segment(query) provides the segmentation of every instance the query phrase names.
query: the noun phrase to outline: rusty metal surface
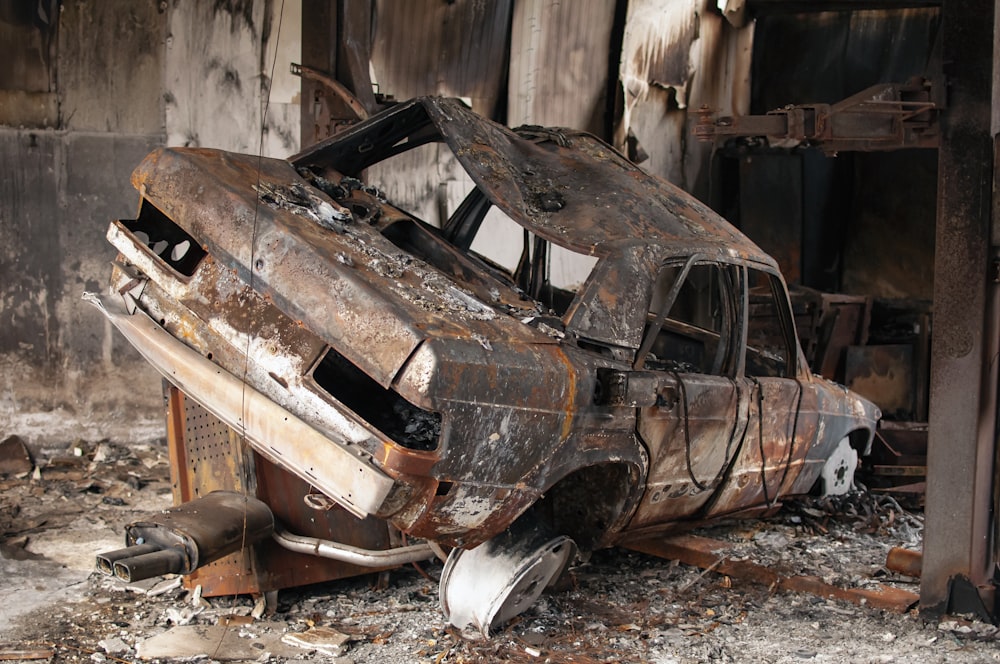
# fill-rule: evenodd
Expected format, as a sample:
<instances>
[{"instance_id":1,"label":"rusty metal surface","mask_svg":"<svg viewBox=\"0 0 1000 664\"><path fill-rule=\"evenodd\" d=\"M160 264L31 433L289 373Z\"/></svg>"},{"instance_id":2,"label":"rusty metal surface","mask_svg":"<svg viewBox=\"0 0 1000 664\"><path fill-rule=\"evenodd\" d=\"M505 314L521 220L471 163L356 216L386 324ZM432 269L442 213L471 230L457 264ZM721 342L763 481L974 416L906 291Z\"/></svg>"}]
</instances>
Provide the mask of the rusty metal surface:
<instances>
[{"instance_id":1,"label":"rusty metal surface","mask_svg":"<svg viewBox=\"0 0 1000 664\"><path fill-rule=\"evenodd\" d=\"M115 309L113 300L97 300L101 310L117 328L161 374L186 393L192 395L214 415L238 432L255 450L303 477L308 478L342 506L360 518L381 511L394 487L392 479L373 466L351 445L351 427L319 431L234 375L220 368L170 335L146 314L137 312L131 315ZM325 470L321 476L317 471L318 467Z\"/></svg>"},{"instance_id":2,"label":"rusty metal surface","mask_svg":"<svg viewBox=\"0 0 1000 664\"><path fill-rule=\"evenodd\" d=\"M867 343L871 315L872 301L870 297L820 293L819 336L813 369L828 379L844 382L845 368L845 354L849 346L863 346Z\"/></svg>"},{"instance_id":3,"label":"rusty metal surface","mask_svg":"<svg viewBox=\"0 0 1000 664\"><path fill-rule=\"evenodd\" d=\"M732 137L767 137L772 143L814 145L831 154L841 151L879 151L909 148L933 148L939 145L940 137L937 116L938 107L935 103L929 81L915 80L903 84L887 83L873 86L834 104L796 104L777 109L765 114L718 118L710 109L702 109L694 133L699 139L712 141Z\"/></svg>"},{"instance_id":4,"label":"rusty metal surface","mask_svg":"<svg viewBox=\"0 0 1000 664\"><path fill-rule=\"evenodd\" d=\"M843 588L826 583L817 577L785 574L771 567L765 567L749 561L729 558L726 553L729 546L726 542L692 535L677 535L669 538L632 541L626 543L627 548L671 560L676 560L735 578L791 592L805 592L825 598L831 598L905 614L919 599L914 593L883 584L879 584L872 588Z\"/></svg>"},{"instance_id":5,"label":"rusty metal surface","mask_svg":"<svg viewBox=\"0 0 1000 664\"><path fill-rule=\"evenodd\" d=\"M230 429L195 402L186 398L180 390L165 381L165 393L167 405L167 440L174 505L180 505L216 489L249 492L254 491L253 458L241 446L238 438ZM189 589L201 585L205 596L260 592L254 573L255 549L245 549L231 554L198 569L183 579Z\"/></svg>"},{"instance_id":6,"label":"rusty metal surface","mask_svg":"<svg viewBox=\"0 0 1000 664\"><path fill-rule=\"evenodd\" d=\"M180 505L216 489L248 492L268 505L278 522L292 531L314 537L330 538L365 549L386 549L392 544L388 524L375 518L360 520L336 507L318 510L307 505L304 498L313 492L309 484L252 452L231 429L175 387L167 387L168 445L175 504ZM369 573L376 570L291 552L268 539L251 548L237 552L201 567L183 579L187 588L201 585L204 597L263 592Z\"/></svg>"},{"instance_id":7,"label":"rusty metal surface","mask_svg":"<svg viewBox=\"0 0 1000 664\"><path fill-rule=\"evenodd\" d=\"M682 523L773 508L785 496L812 490L829 455L844 438L863 454L868 449L879 412L872 404L812 374L801 359L786 287L773 260L699 201L637 169L606 145L585 134L534 127L513 131L479 118L455 100L424 98L397 105L285 162L208 150L180 149L154 151L132 179L144 198L138 219L112 223L108 238L121 251L111 289L162 335L176 339L184 362L246 381L248 425L273 406L268 427L274 450L251 439L258 452L344 503L336 478L346 467L375 470L392 479L392 490L381 498L372 479L352 484L353 501L374 501L370 510L410 535L461 547L472 547L497 535L529 509L586 549L611 544L630 533L668 531ZM442 229L431 228L356 179L367 167L433 140L452 151L477 186ZM502 211L531 237L516 267L505 268L470 248L489 209ZM547 277L545 253L550 246L598 257L596 265L575 292L554 286ZM317 454L327 441L282 439L289 422L299 422L356 456L326 463ZM168 352L161 371L176 378L189 369L170 367ZM763 310L771 336L758 334Z\"/></svg>"},{"instance_id":8,"label":"rusty metal surface","mask_svg":"<svg viewBox=\"0 0 1000 664\"><path fill-rule=\"evenodd\" d=\"M317 141L336 134L344 128L367 118L369 114L360 101L345 87L338 81L322 70L302 64L291 63L291 73L313 83L310 87L313 91L313 113L311 119L313 123L313 133Z\"/></svg>"},{"instance_id":9,"label":"rusty metal surface","mask_svg":"<svg viewBox=\"0 0 1000 664\"><path fill-rule=\"evenodd\" d=\"M922 553L918 551L914 551L898 547L894 547L888 552L886 562L886 568L895 572L917 578L921 577L922 559Z\"/></svg>"},{"instance_id":10,"label":"rusty metal surface","mask_svg":"<svg viewBox=\"0 0 1000 664\"><path fill-rule=\"evenodd\" d=\"M877 404L888 419L911 421L915 416L915 395L916 391L913 349L910 345L893 344L889 345L851 346L846 349L844 383L849 388Z\"/></svg>"},{"instance_id":11,"label":"rusty metal surface","mask_svg":"<svg viewBox=\"0 0 1000 664\"><path fill-rule=\"evenodd\" d=\"M943 59L949 63L949 110L942 120L942 143L938 155L938 197L934 273L934 325L931 351L928 462L923 574L921 580L921 610L935 616L947 610L982 613L984 607L971 605L967 595L955 595L956 583L971 585L987 604L986 613L997 617L992 578L997 560L995 541L997 422L997 351L1000 289L992 278L991 226L997 227L992 190L997 181L997 146L993 127L996 61L993 29L996 3L984 0L943 3L942 7Z\"/></svg>"}]
</instances>

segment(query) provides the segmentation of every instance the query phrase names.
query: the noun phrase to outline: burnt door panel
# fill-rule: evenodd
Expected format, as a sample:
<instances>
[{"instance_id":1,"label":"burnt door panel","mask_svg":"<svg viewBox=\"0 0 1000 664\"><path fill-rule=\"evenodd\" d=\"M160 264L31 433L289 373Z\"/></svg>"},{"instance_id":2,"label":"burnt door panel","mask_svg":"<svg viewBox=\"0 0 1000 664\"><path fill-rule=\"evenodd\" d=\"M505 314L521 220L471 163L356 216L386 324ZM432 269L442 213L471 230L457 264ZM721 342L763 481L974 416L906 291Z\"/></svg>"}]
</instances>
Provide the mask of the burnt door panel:
<instances>
[{"instance_id":1,"label":"burnt door panel","mask_svg":"<svg viewBox=\"0 0 1000 664\"><path fill-rule=\"evenodd\" d=\"M639 528L695 517L719 487L736 450L734 443L737 432L745 427L746 403L734 377L738 345L742 343L736 319L735 290L739 282L738 268L693 257L683 264L666 264L657 279L649 311L647 327L635 367L659 373L673 384L668 398L638 409L638 433L649 451L650 465L645 494L629 528Z\"/></svg>"},{"instance_id":2,"label":"burnt door panel","mask_svg":"<svg viewBox=\"0 0 1000 664\"><path fill-rule=\"evenodd\" d=\"M650 452L650 467L645 495L630 527L639 527L682 519L695 514L707 503L719 485L736 448L735 434L745 427L746 404L741 402L736 382L724 377L696 374L676 374L675 401L639 409L639 433Z\"/></svg>"},{"instance_id":3,"label":"burnt door panel","mask_svg":"<svg viewBox=\"0 0 1000 664\"><path fill-rule=\"evenodd\" d=\"M800 383L794 379L776 378L743 379L739 388L748 404L748 418L735 446L739 448L739 453L724 484L704 514L709 517L737 512L756 507L773 505L793 482L801 468L802 448ZM798 449L792 444L793 436L799 441Z\"/></svg>"},{"instance_id":4,"label":"burnt door panel","mask_svg":"<svg viewBox=\"0 0 1000 664\"><path fill-rule=\"evenodd\" d=\"M742 377L738 380L738 388L748 405L746 424L737 445L739 452L723 486L705 511L706 517L736 512L760 506L772 506L787 492L798 475L809 441L809 432L815 431L815 399L798 376L799 353L785 287L778 276L747 268L743 274L743 298L740 321L747 331L743 357Z\"/></svg>"}]
</instances>

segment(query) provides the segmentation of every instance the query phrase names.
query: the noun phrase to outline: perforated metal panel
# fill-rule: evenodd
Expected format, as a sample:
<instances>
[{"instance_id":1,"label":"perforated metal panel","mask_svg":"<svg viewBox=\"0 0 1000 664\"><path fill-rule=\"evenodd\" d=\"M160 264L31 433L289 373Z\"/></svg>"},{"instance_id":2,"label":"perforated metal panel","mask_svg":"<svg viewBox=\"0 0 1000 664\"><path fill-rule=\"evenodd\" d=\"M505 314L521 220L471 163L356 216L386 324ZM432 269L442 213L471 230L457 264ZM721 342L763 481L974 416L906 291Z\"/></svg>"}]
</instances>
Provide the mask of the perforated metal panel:
<instances>
[{"instance_id":1,"label":"perforated metal panel","mask_svg":"<svg viewBox=\"0 0 1000 664\"><path fill-rule=\"evenodd\" d=\"M223 490L243 491L250 474L245 462L241 441L230 428L192 399L184 398L185 428L184 439L185 445L186 471L190 475L193 498L214 490Z\"/></svg>"},{"instance_id":2,"label":"perforated metal panel","mask_svg":"<svg viewBox=\"0 0 1000 664\"><path fill-rule=\"evenodd\" d=\"M190 501L216 490L247 491L253 493L256 488L253 458L235 432L199 404L173 387L167 389L170 427L168 433L175 504ZM227 594L255 593L259 591L255 573L255 556L253 550L248 549L228 556L201 568L184 579L188 587L202 585L205 596Z\"/></svg>"},{"instance_id":3,"label":"perforated metal panel","mask_svg":"<svg viewBox=\"0 0 1000 664\"><path fill-rule=\"evenodd\" d=\"M293 532L369 549L384 549L393 544L388 523L371 518L359 520L341 508L319 511L306 507L303 497L313 489L304 481L253 453L235 432L196 402L168 384L165 388L168 402L168 442L175 505L184 503L219 489L245 492L267 503L278 520ZM249 594L369 573L374 570L285 550L270 540L231 555L197 570L183 580L188 588L201 585L203 596Z\"/></svg>"}]
</instances>

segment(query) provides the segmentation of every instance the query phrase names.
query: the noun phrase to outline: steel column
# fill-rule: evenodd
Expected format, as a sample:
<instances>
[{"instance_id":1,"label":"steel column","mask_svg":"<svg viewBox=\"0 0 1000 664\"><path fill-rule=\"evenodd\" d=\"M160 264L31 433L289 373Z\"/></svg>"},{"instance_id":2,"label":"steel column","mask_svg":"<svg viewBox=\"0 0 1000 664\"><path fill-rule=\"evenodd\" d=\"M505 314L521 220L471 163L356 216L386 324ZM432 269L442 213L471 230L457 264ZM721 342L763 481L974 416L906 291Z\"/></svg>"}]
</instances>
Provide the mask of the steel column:
<instances>
[{"instance_id":1,"label":"steel column","mask_svg":"<svg viewBox=\"0 0 1000 664\"><path fill-rule=\"evenodd\" d=\"M991 305L991 237L994 146L991 129L994 47L995 0L957 0L942 4L943 58L948 89L947 109L941 119L942 140L939 151L937 223L934 274L934 322L931 368L926 516L920 610L932 616L944 613L974 613L992 621L996 616L992 514L994 505L993 483L996 448L996 403L995 342L997 313Z\"/></svg>"}]
</instances>

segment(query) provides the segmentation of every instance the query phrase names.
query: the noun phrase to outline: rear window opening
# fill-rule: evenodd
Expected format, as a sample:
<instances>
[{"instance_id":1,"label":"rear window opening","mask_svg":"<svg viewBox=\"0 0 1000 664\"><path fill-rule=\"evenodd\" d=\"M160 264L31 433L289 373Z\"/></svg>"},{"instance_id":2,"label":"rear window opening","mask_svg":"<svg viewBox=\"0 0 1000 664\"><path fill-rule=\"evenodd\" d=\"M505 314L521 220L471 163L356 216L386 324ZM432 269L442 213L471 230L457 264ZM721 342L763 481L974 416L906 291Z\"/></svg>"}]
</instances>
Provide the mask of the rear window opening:
<instances>
[{"instance_id":1,"label":"rear window opening","mask_svg":"<svg viewBox=\"0 0 1000 664\"><path fill-rule=\"evenodd\" d=\"M313 379L317 385L398 444L411 450L430 451L437 448L441 431L441 415L413 405L393 390L384 388L331 347L313 371Z\"/></svg>"},{"instance_id":2,"label":"rear window opening","mask_svg":"<svg viewBox=\"0 0 1000 664\"><path fill-rule=\"evenodd\" d=\"M154 206L143 198L137 220L123 220L122 223L139 243L145 246L170 267L181 275L188 277L192 276L200 262L208 254L195 239Z\"/></svg>"}]
</instances>

